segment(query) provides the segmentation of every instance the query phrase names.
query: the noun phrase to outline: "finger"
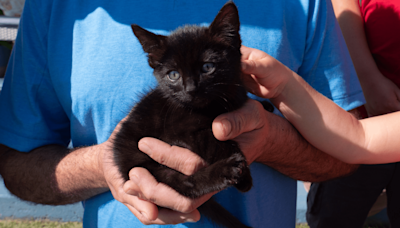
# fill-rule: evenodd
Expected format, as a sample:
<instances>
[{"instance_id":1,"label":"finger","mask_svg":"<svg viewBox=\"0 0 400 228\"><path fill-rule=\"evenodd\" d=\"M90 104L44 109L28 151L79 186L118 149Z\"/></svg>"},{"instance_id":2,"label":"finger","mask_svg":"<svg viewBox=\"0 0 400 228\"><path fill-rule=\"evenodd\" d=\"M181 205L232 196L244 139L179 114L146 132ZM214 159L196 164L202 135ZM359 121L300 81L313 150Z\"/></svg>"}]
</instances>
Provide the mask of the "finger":
<instances>
[{"instance_id":1,"label":"finger","mask_svg":"<svg viewBox=\"0 0 400 228\"><path fill-rule=\"evenodd\" d=\"M153 220L150 220L143 216L143 214L139 213L135 208L129 205L126 205L131 212L145 225L157 224L160 225L173 224L177 224L189 222L197 222L200 218L200 214L197 210L187 214L182 213L170 210L171 209L161 208L159 212L159 217Z\"/></svg>"},{"instance_id":2,"label":"finger","mask_svg":"<svg viewBox=\"0 0 400 228\"><path fill-rule=\"evenodd\" d=\"M148 215L141 211L139 211L133 206L129 204L125 204L126 207L141 221L144 225L159 224L161 225L162 223L159 221L157 221L157 217L149 220Z\"/></svg>"},{"instance_id":3,"label":"finger","mask_svg":"<svg viewBox=\"0 0 400 228\"><path fill-rule=\"evenodd\" d=\"M196 154L191 151L187 149L176 146L172 146L160 140L153 138L146 137L140 140L138 145L140 150L145 153L149 155L152 159L163 165L167 166L182 173L186 175L192 175L198 170L206 166L208 164Z\"/></svg>"},{"instance_id":4,"label":"finger","mask_svg":"<svg viewBox=\"0 0 400 228\"><path fill-rule=\"evenodd\" d=\"M123 186L123 189L124 193L134 196L140 197L140 189L136 183L136 182L132 180L127 180ZM134 178L137 178L133 173L131 179L134 175Z\"/></svg>"},{"instance_id":5,"label":"finger","mask_svg":"<svg viewBox=\"0 0 400 228\"><path fill-rule=\"evenodd\" d=\"M270 72L275 72L279 63L278 61L269 56L268 56L263 57L263 58L255 60L249 59L251 60L242 60L241 64L243 73L253 75L256 80L261 80L269 78L270 74Z\"/></svg>"},{"instance_id":6,"label":"finger","mask_svg":"<svg viewBox=\"0 0 400 228\"><path fill-rule=\"evenodd\" d=\"M180 212L173 211L169 209L164 208L160 208L159 211L158 215L159 216L154 219L148 219L146 215L141 212L140 212L134 207L130 205L126 205L129 210L145 225L149 225L156 224L161 225L172 224L176 224L188 222L197 222L200 218L200 214L198 210L196 210L190 213L185 214Z\"/></svg>"},{"instance_id":7,"label":"finger","mask_svg":"<svg viewBox=\"0 0 400 228\"><path fill-rule=\"evenodd\" d=\"M136 210L131 210L142 222L151 222L155 221L158 217L159 215L159 211L157 205L148 201L144 200L141 199L135 196L126 195L126 199L127 198L124 203L126 206L134 208Z\"/></svg>"},{"instance_id":8,"label":"finger","mask_svg":"<svg viewBox=\"0 0 400 228\"><path fill-rule=\"evenodd\" d=\"M253 49L246 46L242 45L240 49L242 56L240 57L244 60L249 59L249 57Z\"/></svg>"},{"instance_id":9,"label":"finger","mask_svg":"<svg viewBox=\"0 0 400 228\"><path fill-rule=\"evenodd\" d=\"M242 81L247 91L259 97L268 98L269 90L265 87L258 83L258 82L255 76L254 75L244 74L242 76Z\"/></svg>"},{"instance_id":10,"label":"finger","mask_svg":"<svg viewBox=\"0 0 400 228\"><path fill-rule=\"evenodd\" d=\"M241 58L242 60L255 59L260 59L266 56L268 56L268 54L260 50L244 46L243 44L241 47L241 54L242 54Z\"/></svg>"},{"instance_id":11,"label":"finger","mask_svg":"<svg viewBox=\"0 0 400 228\"><path fill-rule=\"evenodd\" d=\"M170 187L162 183L157 182L155 178L150 174L148 170L139 167L131 170L129 174L131 179L137 186L140 190L135 190L139 198L147 200L157 205L177 211L184 213L191 213L199 206L209 199L215 192L207 194L203 196L196 199L192 199L185 197L181 195Z\"/></svg>"},{"instance_id":12,"label":"finger","mask_svg":"<svg viewBox=\"0 0 400 228\"><path fill-rule=\"evenodd\" d=\"M123 188L126 194L123 202L140 221L145 224L174 224L186 222L195 222L200 219L200 215L197 209L187 214L175 211L170 210L165 208L159 208L153 203L139 198L141 194L139 195L140 189L136 183L131 180L129 180L125 183Z\"/></svg>"},{"instance_id":13,"label":"finger","mask_svg":"<svg viewBox=\"0 0 400 228\"><path fill-rule=\"evenodd\" d=\"M257 101L249 99L243 107L233 112L223 114L219 116L213 121L212 128L215 137L219 140L223 141L236 138L238 136L244 133L259 129L262 127L262 123L260 120L261 112L265 111L260 103Z\"/></svg>"},{"instance_id":14,"label":"finger","mask_svg":"<svg viewBox=\"0 0 400 228\"><path fill-rule=\"evenodd\" d=\"M177 224L187 222L195 222L199 221L201 216L198 210L197 209L189 213L183 213L175 211L165 208L160 208L159 213L159 217L158 219L166 224Z\"/></svg>"},{"instance_id":15,"label":"finger","mask_svg":"<svg viewBox=\"0 0 400 228\"><path fill-rule=\"evenodd\" d=\"M253 74L257 71L255 71L259 65L259 61L257 61L246 59L248 60L242 60L241 63L241 69L243 73L248 74Z\"/></svg>"}]
</instances>

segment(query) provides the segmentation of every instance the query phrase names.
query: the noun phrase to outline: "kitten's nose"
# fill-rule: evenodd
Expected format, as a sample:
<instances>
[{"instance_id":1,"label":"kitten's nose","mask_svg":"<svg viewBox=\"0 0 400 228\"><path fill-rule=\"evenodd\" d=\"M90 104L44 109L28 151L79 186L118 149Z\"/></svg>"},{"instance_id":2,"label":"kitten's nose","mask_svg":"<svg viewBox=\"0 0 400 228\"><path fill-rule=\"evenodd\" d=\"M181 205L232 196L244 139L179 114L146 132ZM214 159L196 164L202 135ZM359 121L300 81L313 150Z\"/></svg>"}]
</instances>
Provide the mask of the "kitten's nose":
<instances>
[{"instance_id":1,"label":"kitten's nose","mask_svg":"<svg viewBox=\"0 0 400 228\"><path fill-rule=\"evenodd\" d=\"M195 81L191 80L187 80L189 81L186 81L185 86L185 91L188 92L194 92L196 88L196 84Z\"/></svg>"}]
</instances>

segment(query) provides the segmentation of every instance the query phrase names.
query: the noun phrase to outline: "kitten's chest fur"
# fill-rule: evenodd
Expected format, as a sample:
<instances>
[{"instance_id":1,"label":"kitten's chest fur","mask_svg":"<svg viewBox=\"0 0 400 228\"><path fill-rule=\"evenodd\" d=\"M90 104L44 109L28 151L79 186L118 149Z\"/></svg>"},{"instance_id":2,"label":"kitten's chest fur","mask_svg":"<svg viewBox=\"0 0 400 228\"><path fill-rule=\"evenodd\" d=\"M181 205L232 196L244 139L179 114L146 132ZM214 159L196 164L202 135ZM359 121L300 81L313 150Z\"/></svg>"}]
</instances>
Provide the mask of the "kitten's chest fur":
<instances>
[{"instance_id":1,"label":"kitten's chest fur","mask_svg":"<svg viewBox=\"0 0 400 228\"><path fill-rule=\"evenodd\" d=\"M167 98L163 97L162 89L158 87L145 96L138 105L134 107L128 117L127 123L123 128L123 132L131 132L131 138L138 141L144 137L151 137L159 139L169 144L186 148L196 153L206 161L211 164L225 156L231 152L218 151L218 144L223 143L215 139L210 142L209 136L212 136L212 123L215 118L226 111L224 108L217 104L212 104L208 107L198 110L192 108L177 104Z\"/></svg>"}]
</instances>

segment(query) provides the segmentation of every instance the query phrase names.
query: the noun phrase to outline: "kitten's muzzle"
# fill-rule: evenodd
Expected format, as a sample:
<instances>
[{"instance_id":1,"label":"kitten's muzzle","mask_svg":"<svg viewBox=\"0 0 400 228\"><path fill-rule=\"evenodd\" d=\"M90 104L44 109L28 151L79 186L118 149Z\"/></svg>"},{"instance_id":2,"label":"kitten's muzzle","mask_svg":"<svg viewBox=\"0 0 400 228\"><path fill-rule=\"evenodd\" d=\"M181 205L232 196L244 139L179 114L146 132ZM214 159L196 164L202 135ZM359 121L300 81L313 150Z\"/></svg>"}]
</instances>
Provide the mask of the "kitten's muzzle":
<instances>
[{"instance_id":1,"label":"kitten's muzzle","mask_svg":"<svg viewBox=\"0 0 400 228\"><path fill-rule=\"evenodd\" d=\"M187 79L184 84L184 88L186 92L193 96L198 86L196 81L195 81L191 79Z\"/></svg>"}]
</instances>

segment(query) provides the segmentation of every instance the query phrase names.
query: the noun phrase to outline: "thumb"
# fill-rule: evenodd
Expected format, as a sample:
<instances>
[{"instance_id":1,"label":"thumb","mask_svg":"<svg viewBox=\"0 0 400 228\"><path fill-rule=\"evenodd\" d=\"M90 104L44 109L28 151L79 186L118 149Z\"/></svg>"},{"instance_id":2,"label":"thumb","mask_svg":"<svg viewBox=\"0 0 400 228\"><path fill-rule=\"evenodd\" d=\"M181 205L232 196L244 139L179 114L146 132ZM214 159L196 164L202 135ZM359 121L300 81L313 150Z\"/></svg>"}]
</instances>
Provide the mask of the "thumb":
<instances>
[{"instance_id":1,"label":"thumb","mask_svg":"<svg viewBox=\"0 0 400 228\"><path fill-rule=\"evenodd\" d=\"M238 136L246 132L252 131L256 129L260 128L260 110L263 110L262 104L257 101L249 99L242 108L232 112L223 114L217 117L213 122L212 127L213 133L216 139L223 141L236 138Z\"/></svg>"},{"instance_id":2,"label":"thumb","mask_svg":"<svg viewBox=\"0 0 400 228\"><path fill-rule=\"evenodd\" d=\"M255 60L250 59L241 61L241 69L243 73L248 74L256 75L258 79L259 78L263 78L267 76L269 71L273 70L274 68L279 62L273 58L269 56L268 56L263 57L263 58Z\"/></svg>"},{"instance_id":3,"label":"thumb","mask_svg":"<svg viewBox=\"0 0 400 228\"><path fill-rule=\"evenodd\" d=\"M232 135L232 123L228 115L223 114L223 115L218 116L213 122L212 126L212 130L215 138L221 141L225 141L233 137L230 136L238 134L234 131Z\"/></svg>"},{"instance_id":4,"label":"thumb","mask_svg":"<svg viewBox=\"0 0 400 228\"><path fill-rule=\"evenodd\" d=\"M251 60L241 60L241 68L242 72L246 74L250 74L254 73L253 70L254 69L256 64L255 61Z\"/></svg>"}]
</instances>

